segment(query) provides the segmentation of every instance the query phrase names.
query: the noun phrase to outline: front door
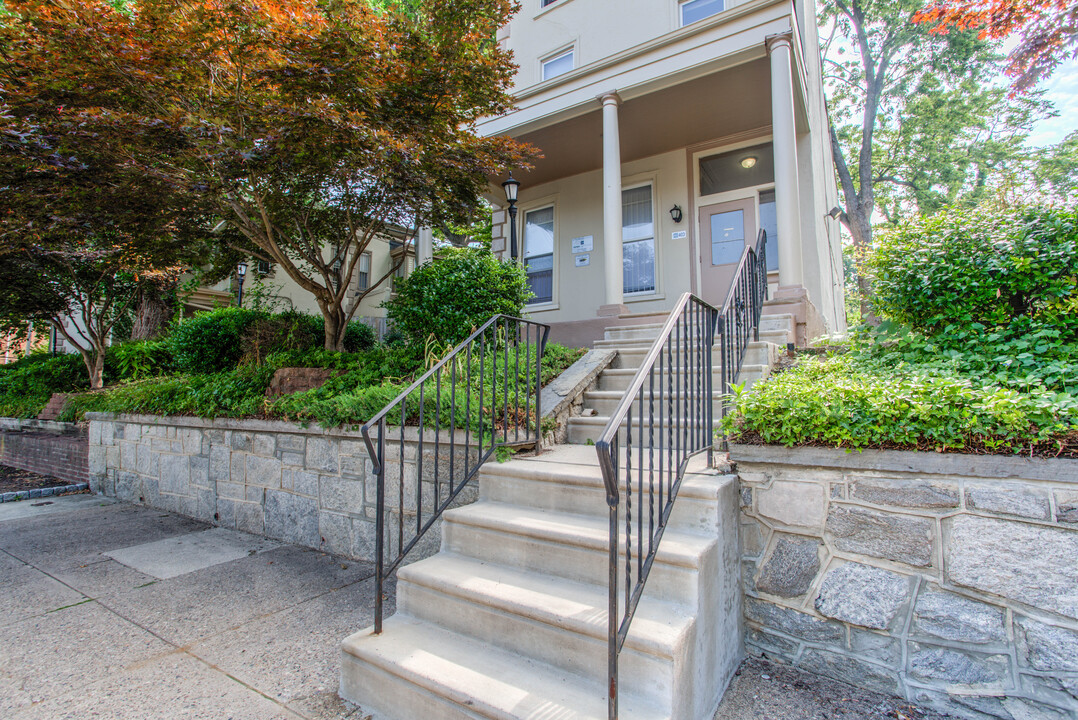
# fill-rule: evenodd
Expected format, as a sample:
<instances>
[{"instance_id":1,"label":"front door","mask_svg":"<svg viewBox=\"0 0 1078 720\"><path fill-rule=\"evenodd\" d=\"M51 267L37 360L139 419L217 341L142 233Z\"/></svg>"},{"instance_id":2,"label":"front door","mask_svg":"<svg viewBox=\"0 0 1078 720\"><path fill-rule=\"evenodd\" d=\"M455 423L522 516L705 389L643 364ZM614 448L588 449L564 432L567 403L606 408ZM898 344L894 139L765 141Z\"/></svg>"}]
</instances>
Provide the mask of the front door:
<instances>
[{"instance_id":1,"label":"front door","mask_svg":"<svg viewBox=\"0 0 1078 720\"><path fill-rule=\"evenodd\" d=\"M699 217L701 256L701 298L719 308L725 300L743 251L747 244L753 243L756 236L756 212L754 198L707 205L699 209Z\"/></svg>"}]
</instances>

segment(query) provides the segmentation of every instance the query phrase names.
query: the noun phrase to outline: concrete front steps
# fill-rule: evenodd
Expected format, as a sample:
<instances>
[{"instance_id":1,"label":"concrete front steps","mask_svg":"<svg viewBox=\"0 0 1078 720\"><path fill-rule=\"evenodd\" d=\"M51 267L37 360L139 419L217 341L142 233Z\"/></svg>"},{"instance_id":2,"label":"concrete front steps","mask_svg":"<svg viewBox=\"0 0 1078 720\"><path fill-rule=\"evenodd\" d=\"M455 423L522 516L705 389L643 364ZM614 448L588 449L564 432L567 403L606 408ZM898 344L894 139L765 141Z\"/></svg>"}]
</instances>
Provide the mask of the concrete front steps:
<instances>
[{"instance_id":1,"label":"concrete front steps","mask_svg":"<svg viewBox=\"0 0 1078 720\"><path fill-rule=\"evenodd\" d=\"M608 423L623 394L629 387L662 328L662 322L643 325L615 327L606 330L604 339L595 343L596 347L618 350L618 356L611 367L603 371L598 380L598 390L585 393L582 414L569 420L569 443L586 443L596 441ZM780 354L793 337L795 322L791 314L762 316L760 326L760 340L748 343L736 381L747 389L760 380L768 377ZM660 396L659 389L668 394L672 386L675 401L682 397L687 383L700 383L700 370L690 365L687 359L672 353L665 356L663 372L655 371L656 402ZM712 397L713 429L718 429L721 415L722 376L722 355L720 343L712 347ZM644 411L651 407L650 381L646 381L644 387ZM662 402L667 404L662 413L668 414L670 395L662 395ZM683 409L675 408L675 416L692 417ZM667 427L656 428L656 436L667 434ZM637 412L642 404L638 401L635 406ZM634 423L640 416L634 411Z\"/></svg>"},{"instance_id":2,"label":"concrete front steps","mask_svg":"<svg viewBox=\"0 0 1078 720\"><path fill-rule=\"evenodd\" d=\"M444 513L442 552L398 571L397 613L384 621L382 635L374 636L369 629L347 638L343 644L342 695L384 718L506 718L606 719L608 564L609 516L594 447L566 444L537 457L486 464L479 475L480 501ZM620 717L695 720L711 717L740 655L737 556L722 549L737 538L737 478L705 469L701 458L686 477L620 658Z\"/></svg>"},{"instance_id":3,"label":"concrete front steps","mask_svg":"<svg viewBox=\"0 0 1078 720\"><path fill-rule=\"evenodd\" d=\"M444 513L441 553L398 570L397 613L385 620L381 636L367 629L343 641L341 694L377 717L393 720L428 718L466 719L601 720L607 717L607 620L609 557L609 512L595 448L586 444L602 432L663 324L610 328L598 346L617 349L619 356L584 397L584 415L569 420L569 442L535 457L487 463L478 475L480 501ZM740 659L742 643L737 535L739 503L737 478L708 469L702 455L690 463L620 658L620 717L629 719L710 720ZM750 342L738 380L747 384L766 376L793 332L792 316L768 317L759 342ZM659 510L659 472L649 476L651 498L633 497L633 520ZM682 388L687 379L699 383L699 370L677 361L658 379ZM721 380L721 351L713 348L713 410L717 428ZM670 428L664 420L643 434L665 447ZM681 389L663 401L678 401L685 399ZM623 547L618 567L623 583L625 559ZM616 526L624 533L624 516Z\"/></svg>"}]
</instances>

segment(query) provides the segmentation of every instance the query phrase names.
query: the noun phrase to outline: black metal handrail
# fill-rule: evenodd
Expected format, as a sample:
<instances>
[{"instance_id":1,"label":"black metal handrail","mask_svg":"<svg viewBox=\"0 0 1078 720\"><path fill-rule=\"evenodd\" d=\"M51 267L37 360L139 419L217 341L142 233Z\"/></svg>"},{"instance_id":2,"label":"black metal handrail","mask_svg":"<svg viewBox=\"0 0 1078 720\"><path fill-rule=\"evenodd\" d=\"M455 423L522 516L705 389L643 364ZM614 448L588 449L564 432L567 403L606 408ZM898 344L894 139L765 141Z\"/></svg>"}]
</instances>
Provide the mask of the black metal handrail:
<instances>
[{"instance_id":1,"label":"black metal handrail","mask_svg":"<svg viewBox=\"0 0 1078 720\"><path fill-rule=\"evenodd\" d=\"M550 327L533 321L497 314L462 342L362 426L361 430L376 476L376 585L375 634L382 633L384 583L479 471L480 467L498 447L532 445L538 448L541 441L541 411L542 359ZM387 466L395 483L396 505L386 506ZM388 425L396 425L396 458L387 457ZM408 429L414 429L417 440L413 458L406 451ZM395 533L387 530L387 520L396 522ZM428 461L424 453L431 448L434 456ZM424 462L434 469L424 474ZM404 523L414 514L414 525Z\"/></svg>"},{"instance_id":2,"label":"black metal handrail","mask_svg":"<svg viewBox=\"0 0 1078 720\"><path fill-rule=\"evenodd\" d=\"M759 341L759 323L768 293L766 258L766 230L760 229L755 249L745 248L720 313L722 346L720 350L722 374L722 397L728 396L736 378L741 370L744 357L748 347L750 332L754 341ZM723 417L726 412L726 404L720 406Z\"/></svg>"},{"instance_id":3,"label":"black metal handrail","mask_svg":"<svg viewBox=\"0 0 1078 720\"><path fill-rule=\"evenodd\" d=\"M758 325L767 291L765 248L766 234L761 230L755 250L746 246L721 311L688 292L680 297L595 445L609 505L608 709L611 720L618 716L618 659L690 460L706 450L710 467L713 463L714 440L713 393L714 382L713 349L716 332L721 333L721 377L724 396L736 377L747 348L750 325L758 340ZM619 584L619 565L623 559L625 571L624 585ZM624 613L619 616L619 597L624 591ZM633 517L634 483L638 509ZM624 509L619 483L624 480Z\"/></svg>"}]
</instances>

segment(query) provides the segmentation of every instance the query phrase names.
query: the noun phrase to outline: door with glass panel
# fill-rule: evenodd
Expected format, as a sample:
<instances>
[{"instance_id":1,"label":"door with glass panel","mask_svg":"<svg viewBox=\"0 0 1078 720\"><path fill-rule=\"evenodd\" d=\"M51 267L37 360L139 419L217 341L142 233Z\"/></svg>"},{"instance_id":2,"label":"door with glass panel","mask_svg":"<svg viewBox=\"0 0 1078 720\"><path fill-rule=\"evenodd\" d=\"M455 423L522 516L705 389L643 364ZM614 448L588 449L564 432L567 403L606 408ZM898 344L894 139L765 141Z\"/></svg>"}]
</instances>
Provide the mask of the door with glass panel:
<instances>
[{"instance_id":1,"label":"door with glass panel","mask_svg":"<svg viewBox=\"0 0 1078 720\"><path fill-rule=\"evenodd\" d=\"M714 204L700 208L699 213L701 248L701 298L719 308L724 301L735 274L737 266L745 247L755 243L756 233L756 210L754 197L741 200Z\"/></svg>"}]
</instances>

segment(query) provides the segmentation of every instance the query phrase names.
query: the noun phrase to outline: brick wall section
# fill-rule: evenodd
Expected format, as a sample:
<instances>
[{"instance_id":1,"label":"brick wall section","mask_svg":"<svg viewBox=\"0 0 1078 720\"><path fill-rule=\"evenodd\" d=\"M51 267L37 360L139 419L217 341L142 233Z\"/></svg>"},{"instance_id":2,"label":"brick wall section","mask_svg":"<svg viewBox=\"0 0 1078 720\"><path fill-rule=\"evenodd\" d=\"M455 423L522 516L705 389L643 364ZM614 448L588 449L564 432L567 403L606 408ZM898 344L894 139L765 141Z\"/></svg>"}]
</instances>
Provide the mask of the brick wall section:
<instances>
[{"instance_id":1,"label":"brick wall section","mask_svg":"<svg viewBox=\"0 0 1078 720\"><path fill-rule=\"evenodd\" d=\"M279 421L184 418L88 413L90 484L92 491L159 508L218 525L323 550L351 558L372 561L375 555L376 479L360 432L306 427ZM404 543L410 541L415 523L416 480L422 481L425 508L433 496L435 448L432 435L425 436L421 477L417 430L407 428L403 450L404 497L413 503L404 509ZM438 452L438 478L444 498L451 466L459 483L465 463L464 433L459 433L452 465L445 431ZM399 490L401 443L387 442L387 492L394 508ZM433 528L409 557L410 562L434 553L440 545L439 527ZM458 496L458 504L474 501L478 492L474 483ZM396 542L398 512L388 512L387 527Z\"/></svg>"},{"instance_id":2,"label":"brick wall section","mask_svg":"<svg viewBox=\"0 0 1078 720\"><path fill-rule=\"evenodd\" d=\"M1061 720L1078 717L1078 461L871 451L849 454L840 450L737 446L730 449L741 479L742 522L741 529L742 577L748 649L863 687L895 694L961 718L1016 720Z\"/></svg>"},{"instance_id":3,"label":"brick wall section","mask_svg":"<svg viewBox=\"0 0 1078 720\"><path fill-rule=\"evenodd\" d=\"M23 421L4 418L0 428L0 464L33 472L69 483L87 482L89 477L88 460L88 439L85 427L59 423L32 421Z\"/></svg>"}]
</instances>

